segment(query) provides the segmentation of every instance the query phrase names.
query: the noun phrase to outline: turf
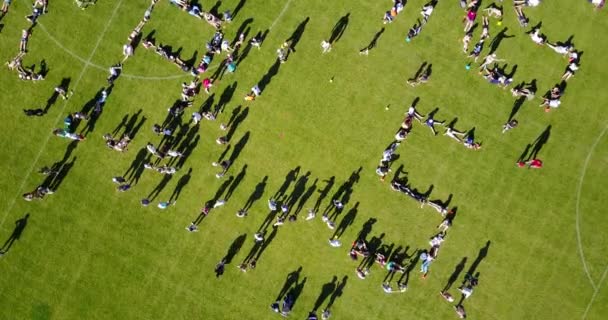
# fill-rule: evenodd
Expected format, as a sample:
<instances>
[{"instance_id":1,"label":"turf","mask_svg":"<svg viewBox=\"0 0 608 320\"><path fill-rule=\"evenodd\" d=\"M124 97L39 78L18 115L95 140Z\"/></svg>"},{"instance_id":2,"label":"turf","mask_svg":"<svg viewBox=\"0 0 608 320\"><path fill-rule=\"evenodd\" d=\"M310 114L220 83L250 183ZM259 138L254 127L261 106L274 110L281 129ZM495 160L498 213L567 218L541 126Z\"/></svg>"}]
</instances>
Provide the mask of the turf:
<instances>
[{"instance_id":1,"label":"turf","mask_svg":"<svg viewBox=\"0 0 608 320\"><path fill-rule=\"evenodd\" d=\"M380 18L392 2L352 1L347 3L315 0L271 1L247 0L225 33L233 40L239 27L249 18L250 35L273 26L260 51L252 49L234 74L225 75L212 90L215 104L223 94L228 103L216 122L203 121L199 129L189 129L188 139L198 144L177 174L164 186L155 202L167 199L190 168L193 173L175 205L164 211L138 204L163 178L147 170L129 193L117 193L110 178L125 173L145 143L159 141L149 128L165 119L167 109L179 96L180 84L190 77L140 46L117 82L93 131L68 154L74 164L56 192L40 202L25 202L19 197L43 181L36 169L63 159L70 142L49 135L68 113L79 110L105 85L106 68L120 59L122 45L148 5L148 1L103 0L87 10L78 10L71 1L52 1L49 14L42 16L32 35L24 63L38 65L44 58L50 70L44 82L27 84L5 69L0 77L3 155L0 162L0 238L9 237L17 220L30 213L23 235L0 260L0 319L263 319L276 317L268 307L279 293L287 275L301 267L299 282L303 287L290 318L303 318L314 305L324 285L334 277L347 283L331 308L336 319L404 318L429 319L456 317L452 308L437 295L463 257L467 263L449 292L456 295L456 287L476 260L481 284L464 304L471 319L604 319L608 314L608 294L603 285L608 265L604 187L607 180L606 102L608 95L602 83L608 76L603 57L608 41L607 11L595 12L586 1L545 1L540 7L526 10L532 25L540 21L551 42L570 37L583 53L581 70L568 83L561 107L547 114L537 107L540 100L526 101L516 115L521 125L505 135L500 132L514 104L512 96L463 67L468 62L461 52L462 12L456 1L441 1L420 35L410 43L403 41L409 27L416 21L424 1L411 0L392 24L383 26ZM412 186L424 191L432 188L431 199L449 199L459 212L427 279L421 279L416 265L410 273L406 294L387 295L379 288L386 273L375 265L366 281L357 278L345 247L334 249L326 243L333 232L319 221L303 221L306 209L313 206L320 194L316 190L305 203L298 222L281 227L252 272L241 273L236 267L253 246L253 235L268 213L266 202L281 187L289 171L299 167L298 179L309 173L305 188L323 189L331 176L336 181L321 205L322 210L352 173L361 170L342 215L355 218L340 238L346 245L355 239L368 219L376 219L368 238L376 237L410 255L427 247L441 216L390 190L373 172L409 104L419 96L418 109L425 114L438 106L437 119L456 120L456 129L473 129L484 148L472 152L442 136L432 137L428 129L416 123L410 137L399 147L393 171L402 165ZM503 26L491 25L491 36L506 26L508 36L497 49L497 55L516 68L515 83L536 79L540 95L557 83L567 63L564 58L531 42L507 2ZM155 30L158 41L182 49L182 57L200 57L214 30L161 0L143 34ZM16 54L21 30L27 26L30 2L16 0L1 23L0 56L6 61ZM211 163L225 150L213 141L222 134L218 123L227 121L237 107L249 110L234 132L226 157L237 156L225 179L217 180ZM245 103L243 96L272 69L278 47L308 18L302 36L288 62L281 66L255 102ZM108 150L101 137L141 109L137 122L146 117L128 151L123 154ZM203 220L199 234L183 230L230 176L234 177L227 204ZM540 171L515 168L518 155L550 125L550 137L538 154L546 165ZM75 95L65 102L60 98L43 118L25 118L20 109L42 106L63 78L70 78ZM330 54L321 55L319 43L328 37L336 21L349 12L349 24ZM220 279L216 279L212 269L239 236L246 235L244 243ZM414 89L404 84L424 61L434 66L430 82ZM243 220L234 215L266 176L264 192ZM356 53L384 26L385 30L368 57ZM220 12L236 7L238 0L221 1ZM209 96L201 93L194 105L201 106ZM285 194L301 194L292 182ZM485 258L478 253L490 241ZM204 10L214 4L205 0ZM583 267L580 248L588 271Z\"/></svg>"}]
</instances>

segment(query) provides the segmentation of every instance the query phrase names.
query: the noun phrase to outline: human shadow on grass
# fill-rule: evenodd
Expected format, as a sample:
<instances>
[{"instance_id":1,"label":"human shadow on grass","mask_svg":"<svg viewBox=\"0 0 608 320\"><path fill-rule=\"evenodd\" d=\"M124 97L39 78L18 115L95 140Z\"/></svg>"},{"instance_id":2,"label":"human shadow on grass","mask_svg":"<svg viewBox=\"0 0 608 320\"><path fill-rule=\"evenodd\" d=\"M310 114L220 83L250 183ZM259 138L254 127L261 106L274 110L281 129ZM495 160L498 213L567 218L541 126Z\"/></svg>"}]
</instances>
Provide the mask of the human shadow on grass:
<instances>
[{"instance_id":1,"label":"human shadow on grass","mask_svg":"<svg viewBox=\"0 0 608 320\"><path fill-rule=\"evenodd\" d=\"M283 183L277 191L272 198L274 199L278 199L285 195L285 193L289 187L290 184L297 179L298 176L300 171L300 166L297 166L297 167L293 169L287 174Z\"/></svg>"},{"instance_id":2,"label":"human shadow on grass","mask_svg":"<svg viewBox=\"0 0 608 320\"><path fill-rule=\"evenodd\" d=\"M231 43L236 43L242 33L246 38L247 34L246 30L249 30L248 25L252 23L255 20L252 18L247 18L247 19L243 21L237 30L235 34L235 37ZM234 16L234 11L233 13L233 18Z\"/></svg>"},{"instance_id":3,"label":"human shadow on grass","mask_svg":"<svg viewBox=\"0 0 608 320\"><path fill-rule=\"evenodd\" d=\"M269 85L272 80L278 73L281 64L278 58L264 75L258 83L258 86L261 92L265 91L266 87Z\"/></svg>"},{"instance_id":4,"label":"human shadow on grass","mask_svg":"<svg viewBox=\"0 0 608 320\"><path fill-rule=\"evenodd\" d=\"M223 1L219 0L210 8L209 13L213 14L214 16L218 16L219 12L219 8L222 2Z\"/></svg>"},{"instance_id":5,"label":"human shadow on grass","mask_svg":"<svg viewBox=\"0 0 608 320\"><path fill-rule=\"evenodd\" d=\"M94 131L97 122L103 112L103 108L105 105L105 101L101 102L102 94L101 92L106 92L106 100L110 96L113 90L113 85L111 85L105 89L103 87L94 105L93 104L93 109L89 114L89 118L87 121L85 126L80 133L81 134L86 137L90 133Z\"/></svg>"},{"instance_id":6,"label":"human shadow on grass","mask_svg":"<svg viewBox=\"0 0 608 320\"><path fill-rule=\"evenodd\" d=\"M325 188L318 190L319 194L319 196L317 199L313 208L313 211L317 213L320 208L320 206L323 201L327 196L329 193L335 182L335 176L333 176L326 180L322 181L326 183Z\"/></svg>"},{"instance_id":7,"label":"human shadow on grass","mask_svg":"<svg viewBox=\"0 0 608 320\"><path fill-rule=\"evenodd\" d=\"M385 256L389 256L392 251L394 244L389 245L383 245L382 241L385 236L385 233L383 233L378 236L373 236L367 243L367 247L370 253L368 257L363 258L359 265L359 269L363 269L370 268L374 263L376 258L376 254L381 254ZM358 239L364 239L363 237Z\"/></svg>"},{"instance_id":8,"label":"human shadow on grass","mask_svg":"<svg viewBox=\"0 0 608 320\"><path fill-rule=\"evenodd\" d=\"M329 41L330 44L333 44L339 41L344 33L349 23L349 19L350 13L347 13L347 14L343 16L337 21L332 30L332 32Z\"/></svg>"},{"instance_id":9,"label":"human shadow on grass","mask_svg":"<svg viewBox=\"0 0 608 320\"><path fill-rule=\"evenodd\" d=\"M173 158L170 162L171 165L175 159L178 159L176 164L175 166L179 169L181 168L190 157L190 156L194 150L197 146L200 140L200 135L197 134L193 141L192 142L188 142L184 147L180 147L178 150L183 153L182 157L177 158ZM181 144L184 145L184 143Z\"/></svg>"},{"instance_id":10,"label":"human shadow on grass","mask_svg":"<svg viewBox=\"0 0 608 320\"><path fill-rule=\"evenodd\" d=\"M77 146L77 141L72 141L66 148L66 150L62 159L54 163L49 169L49 173L44 180L41 185L42 187L46 187L56 192L56 190L67 175L76 161L76 157L73 158L71 162L67 162L73 152Z\"/></svg>"},{"instance_id":11,"label":"human shadow on grass","mask_svg":"<svg viewBox=\"0 0 608 320\"><path fill-rule=\"evenodd\" d=\"M551 131L552 126L550 124L539 136L535 141L530 144L528 144L520 156L518 161L528 161L531 159L536 159L539 153L548 141L550 137Z\"/></svg>"},{"instance_id":12,"label":"human shadow on grass","mask_svg":"<svg viewBox=\"0 0 608 320\"><path fill-rule=\"evenodd\" d=\"M372 230L373 226L377 221L377 219L373 218L369 218L364 224L359 232L357 236L357 239L366 240L369 234Z\"/></svg>"},{"instance_id":13,"label":"human shadow on grass","mask_svg":"<svg viewBox=\"0 0 608 320\"><path fill-rule=\"evenodd\" d=\"M248 141L250 136L250 132L248 130L243 136L234 146L234 148L232 154L231 154L229 159L230 163L234 163L246 145Z\"/></svg>"},{"instance_id":14,"label":"human shadow on grass","mask_svg":"<svg viewBox=\"0 0 608 320\"><path fill-rule=\"evenodd\" d=\"M235 239L234 240L231 244L226 254L223 258L222 260L223 260L225 264L230 264L235 256L239 252L242 247L244 243L246 238L246 234L242 234Z\"/></svg>"},{"instance_id":15,"label":"human shadow on grass","mask_svg":"<svg viewBox=\"0 0 608 320\"><path fill-rule=\"evenodd\" d=\"M69 173L73 167L77 159L76 157L73 157L71 161L67 162L66 162L62 165L57 173L54 177L46 187L54 191L57 191L62 183Z\"/></svg>"},{"instance_id":16,"label":"human shadow on grass","mask_svg":"<svg viewBox=\"0 0 608 320\"><path fill-rule=\"evenodd\" d=\"M321 292L316 300L312 310L315 312L322 306L324 302L335 290L337 283L338 279L337 276L333 276L332 280L330 282L323 284L322 289L321 287Z\"/></svg>"},{"instance_id":17,"label":"human shadow on grass","mask_svg":"<svg viewBox=\"0 0 608 320\"><path fill-rule=\"evenodd\" d=\"M359 203L358 201L344 216L336 228L332 238L340 238L349 226L353 224L355 219L357 215Z\"/></svg>"},{"instance_id":18,"label":"human shadow on grass","mask_svg":"<svg viewBox=\"0 0 608 320\"><path fill-rule=\"evenodd\" d=\"M353 171L349 177L339 188L332 197L332 203L328 204L328 205L324 211L324 213L328 214L334 206L333 204L333 200L339 200L345 207L350 199L350 195L352 194L354 185L359 181L360 176L360 172L363 170L361 166L357 171ZM338 215L340 210L335 210L330 216L330 220L334 218Z\"/></svg>"},{"instance_id":19,"label":"human shadow on grass","mask_svg":"<svg viewBox=\"0 0 608 320\"><path fill-rule=\"evenodd\" d=\"M457 265L452 273L449 278L446 284L442 290L441 292L445 292L449 290L459 277L464 268L467 261L467 257L463 257L459 264Z\"/></svg>"},{"instance_id":20,"label":"human shadow on grass","mask_svg":"<svg viewBox=\"0 0 608 320\"><path fill-rule=\"evenodd\" d=\"M155 200L156 198L160 193L167 185L171 179L172 179L173 175L164 174L162 178L158 185L152 190L146 198L150 200L151 201Z\"/></svg>"},{"instance_id":21,"label":"human shadow on grass","mask_svg":"<svg viewBox=\"0 0 608 320\"><path fill-rule=\"evenodd\" d=\"M246 2L246 0L240 0L239 2L232 11L232 14L233 20L236 16L240 11L245 4Z\"/></svg>"},{"instance_id":22,"label":"human shadow on grass","mask_svg":"<svg viewBox=\"0 0 608 320\"><path fill-rule=\"evenodd\" d=\"M367 54L370 50L374 49L377 45L377 43L381 35L384 33L385 29L383 26L374 36L368 45L359 50L360 54Z\"/></svg>"},{"instance_id":23,"label":"human shadow on grass","mask_svg":"<svg viewBox=\"0 0 608 320\"><path fill-rule=\"evenodd\" d=\"M249 108L248 107L243 110L239 113L240 107L237 107L233 112L233 114L227 125L229 126L228 133L227 131L226 137L225 135L227 141L230 141L235 132L238 127L247 117L249 112ZM234 111L236 111L236 116Z\"/></svg>"},{"instance_id":24,"label":"human shadow on grass","mask_svg":"<svg viewBox=\"0 0 608 320\"><path fill-rule=\"evenodd\" d=\"M420 258L420 250L415 250L412 255L412 257L405 268L405 270L398 281L399 284L402 284L407 286L409 282L410 276L411 271L414 269L418 262Z\"/></svg>"},{"instance_id":25,"label":"human shadow on grass","mask_svg":"<svg viewBox=\"0 0 608 320\"><path fill-rule=\"evenodd\" d=\"M511 38L515 37L515 35L508 35L505 33L509 30L507 29L509 28L505 27L496 35L490 43L490 50L488 54L493 54L498 48L504 39Z\"/></svg>"},{"instance_id":26,"label":"human shadow on grass","mask_svg":"<svg viewBox=\"0 0 608 320\"><path fill-rule=\"evenodd\" d=\"M192 174L192 168L189 168L188 172L181 177L180 177L174 190L169 199L170 204L171 203L178 200L179 197L183 189L189 182L191 178Z\"/></svg>"},{"instance_id":27,"label":"human shadow on grass","mask_svg":"<svg viewBox=\"0 0 608 320\"><path fill-rule=\"evenodd\" d=\"M245 203L245 204L242 209L242 210L247 211L250 209L253 204L263 196L266 186L268 178L268 176L265 176L260 183L257 184L254 190Z\"/></svg>"},{"instance_id":28,"label":"human shadow on grass","mask_svg":"<svg viewBox=\"0 0 608 320\"><path fill-rule=\"evenodd\" d=\"M347 284L348 276L344 276L341 281L339 281L336 285L335 289L332 293L329 299L329 301L325 309L330 310L333 306L337 299L343 295L344 291L345 288Z\"/></svg>"},{"instance_id":29,"label":"human shadow on grass","mask_svg":"<svg viewBox=\"0 0 608 320\"><path fill-rule=\"evenodd\" d=\"M466 274L469 275L473 275L477 269L479 265L487 256L491 242L492 241L488 240L485 245L485 246L480 249L476 258L469 268Z\"/></svg>"},{"instance_id":30,"label":"human shadow on grass","mask_svg":"<svg viewBox=\"0 0 608 320\"><path fill-rule=\"evenodd\" d=\"M239 54L236 63L237 66L241 64L244 59L248 56L253 46L252 46L251 42L247 42L247 44L243 50L243 52ZM263 43L264 40L267 36L269 32L268 28L263 32L258 32L255 36L256 39Z\"/></svg>"},{"instance_id":31,"label":"human shadow on grass","mask_svg":"<svg viewBox=\"0 0 608 320\"><path fill-rule=\"evenodd\" d=\"M296 28L292 34L292 35L284 42L287 43L289 47L289 51L291 51L296 52L295 48L299 42L305 30L306 26L310 19L309 17L306 17Z\"/></svg>"},{"instance_id":32,"label":"human shadow on grass","mask_svg":"<svg viewBox=\"0 0 608 320\"><path fill-rule=\"evenodd\" d=\"M511 121L518 112L525 101L527 97L523 96L521 97L517 98L514 104L507 120L507 123Z\"/></svg>"},{"instance_id":33,"label":"human shadow on grass","mask_svg":"<svg viewBox=\"0 0 608 320\"><path fill-rule=\"evenodd\" d=\"M247 172L247 165L245 164L235 178L233 183L231 183L224 197L224 198L227 202L231 197L233 193L243 180Z\"/></svg>"},{"instance_id":34,"label":"human shadow on grass","mask_svg":"<svg viewBox=\"0 0 608 320\"><path fill-rule=\"evenodd\" d=\"M207 98L202 104L200 107L198 112L201 113L210 112L211 110L212 105L213 107L215 97L215 93L211 93Z\"/></svg>"},{"instance_id":35,"label":"human shadow on grass","mask_svg":"<svg viewBox=\"0 0 608 320\"><path fill-rule=\"evenodd\" d=\"M293 191L282 201L290 208L296 204L299 198L303 195L306 190L306 183L308 182L308 178L309 178L311 174L310 170L303 175L299 177L294 186L294 187ZM286 216L289 213L285 213Z\"/></svg>"},{"instance_id":36,"label":"human shadow on grass","mask_svg":"<svg viewBox=\"0 0 608 320\"><path fill-rule=\"evenodd\" d=\"M136 185L141 177L145 169L144 164L149 162L152 160L151 155L147 152L145 147L138 152L136 158L132 161L131 165L123 176L127 180L130 185Z\"/></svg>"},{"instance_id":37,"label":"human shadow on grass","mask_svg":"<svg viewBox=\"0 0 608 320\"><path fill-rule=\"evenodd\" d=\"M412 78L408 79L408 81L416 81L423 72L425 72L429 78L432 72L432 65L425 61L426 62L423 62L416 72ZM417 104L417 101L415 100L413 101L416 101ZM413 104L415 106L414 102Z\"/></svg>"},{"instance_id":38,"label":"human shadow on grass","mask_svg":"<svg viewBox=\"0 0 608 320\"><path fill-rule=\"evenodd\" d=\"M412 255L408 255L407 253L410 247L406 246L404 250L402 246L398 246L390 255L385 255L385 256L389 262L393 262L397 264L402 266L404 265L404 261L412 257ZM397 270L393 269L388 271L382 283L392 281ZM406 269L402 272L406 272Z\"/></svg>"},{"instance_id":39,"label":"human shadow on grass","mask_svg":"<svg viewBox=\"0 0 608 320\"><path fill-rule=\"evenodd\" d=\"M45 107L43 111L46 114L50 109L56 102L59 96L59 93L55 90L54 90L52 95L47 100ZM59 86L59 88L60 88L66 91L66 95L68 93L69 89L69 85L71 81L71 78L63 78Z\"/></svg>"},{"instance_id":40,"label":"human shadow on grass","mask_svg":"<svg viewBox=\"0 0 608 320\"><path fill-rule=\"evenodd\" d=\"M140 130L144 123L147 119L143 116L140 120L139 117L142 113L142 109L139 109L136 113L131 116L125 124L124 134L130 137L132 141L139 130ZM138 121L139 118L139 123Z\"/></svg>"},{"instance_id":41,"label":"human shadow on grass","mask_svg":"<svg viewBox=\"0 0 608 320\"><path fill-rule=\"evenodd\" d=\"M0 249L0 257L5 254L9 252L13 245L15 241L20 239L27 225L30 214L28 212L24 217L19 219L15 221L15 226L10 236L5 242Z\"/></svg>"},{"instance_id":42,"label":"human shadow on grass","mask_svg":"<svg viewBox=\"0 0 608 320\"><path fill-rule=\"evenodd\" d=\"M213 197L209 201L209 203L214 203L218 200L222 198L222 196L227 189L233 181L235 177L231 176L223 182L218 189Z\"/></svg>"},{"instance_id":43,"label":"human shadow on grass","mask_svg":"<svg viewBox=\"0 0 608 320\"><path fill-rule=\"evenodd\" d=\"M122 129L126 124L129 118L129 114L128 113L124 115L121 121L117 126L112 132L112 136L116 136Z\"/></svg>"},{"instance_id":44,"label":"human shadow on grass","mask_svg":"<svg viewBox=\"0 0 608 320\"><path fill-rule=\"evenodd\" d=\"M294 212L293 215L297 217L297 216L301 211L307 202L317 189L317 185L318 179L315 179L313 183L310 187L307 188L306 192L301 196L299 201L297 207Z\"/></svg>"},{"instance_id":45,"label":"human shadow on grass","mask_svg":"<svg viewBox=\"0 0 608 320\"><path fill-rule=\"evenodd\" d=\"M302 269L301 265L298 269L291 272L287 275L283 285L279 292L275 301L279 301L282 297L286 295L292 287L293 286L297 283L301 275Z\"/></svg>"},{"instance_id":46,"label":"human shadow on grass","mask_svg":"<svg viewBox=\"0 0 608 320\"><path fill-rule=\"evenodd\" d=\"M266 239L264 239L263 243L259 250L255 256L255 259L258 263L263 254L271 243L272 243L276 236L278 229L279 228L273 228L273 229L270 234Z\"/></svg>"}]
</instances>

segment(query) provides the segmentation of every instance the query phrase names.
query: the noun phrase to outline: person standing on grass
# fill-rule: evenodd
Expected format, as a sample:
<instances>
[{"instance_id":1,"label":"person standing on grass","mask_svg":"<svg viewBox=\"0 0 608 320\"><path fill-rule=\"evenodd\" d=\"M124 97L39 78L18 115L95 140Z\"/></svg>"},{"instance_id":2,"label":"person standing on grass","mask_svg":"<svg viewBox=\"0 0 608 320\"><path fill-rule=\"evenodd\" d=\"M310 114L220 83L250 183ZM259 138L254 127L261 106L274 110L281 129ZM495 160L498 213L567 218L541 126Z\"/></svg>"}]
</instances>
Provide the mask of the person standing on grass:
<instances>
[{"instance_id":1,"label":"person standing on grass","mask_svg":"<svg viewBox=\"0 0 608 320\"><path fill-rule=\"evenodd\" d=\"M110 75L107 78L108 85L112 85L113 83L119 76L122 71L122 63L118 63L110 67L109 70Z\"/></svg>"},{"instance_id":2,"label":"person standing on grass","mask_svg":"<svg viewBox=\"0 0 608 320\"><path fill-rule=\"evenodd\" d=\"M3 4L1 9L2 15L0 15L0 18L7 14L8 12L9 7L11 3L11 0L3 0Z\"/></svg>"},{"instance_id":3,"label":"person standing on grass","mask_svg":"<svg viewBox=\"0 0 608 320\"><path fill-rule=\"evenodd\" d=\"M325 40L324 39L321 43L322 53L324 54L330 52L332 48L331 43Z\"/></svg>"},{"instance_id":4,"label":"person standing on grass","mask_svg":"<svg viewBox=\"0 0 608 320\"><path fill-rule=\"evenodd\" d=\"M27 44L30 36L30 32L28 30L24 29L23 31L22 29L22 33L20 41L20 45L19 50L20 48L20 53L26 53L27 51Z\"/></svg>"}]
</instances>

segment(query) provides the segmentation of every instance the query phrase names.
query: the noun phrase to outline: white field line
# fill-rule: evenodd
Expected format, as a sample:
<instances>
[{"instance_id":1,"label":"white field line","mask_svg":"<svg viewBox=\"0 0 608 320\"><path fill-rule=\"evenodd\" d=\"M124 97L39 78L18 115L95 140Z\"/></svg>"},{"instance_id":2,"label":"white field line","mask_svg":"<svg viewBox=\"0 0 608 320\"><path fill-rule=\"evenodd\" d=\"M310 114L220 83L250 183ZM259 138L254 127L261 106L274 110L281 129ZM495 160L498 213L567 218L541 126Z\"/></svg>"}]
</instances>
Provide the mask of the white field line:
<instances>
[{"instance_id":1,"label":"white field line","mask_svg":"<svg viewBox=\"0 0 608 320\"><path fill-rule=\"evenodd\" d=\"M591 285L596 292L597 293L599 287L593 280L589 271L584 254L582 244L580 226L580 201L582 189L583 184L587 168L592 155L595 149L608 129L608 126L606 126L603 131L599 134L590 149L585 160L581 173L579 177L579 181L577 189L576 202L575 206L576 210L576 221L575 225L576 229L577 242L579 255L585 272Z\"/></svg>"},{"instance_id":2,"label":"white field line","mask_svg":"<svg viewBox=\"0 0 608 320\"><path fill-rule=\"evenodd\" d=\"M35 158L23 179L17 190L17 195L11 200L4 213L0 222L0 226L3 225L9 213L12 209L16 201L20 196L26 182L33 171L47 145L52 136L49 132L43 142L38 153ZM105 35L123 0L119 0L119 1L105 26L89 56L84 62L83 68L74 84L73 89L75 90L85 74L90 62L100 45ZM57 117L54 122L55 125L62 117L69 100L65 100Z\"/></svg>"}]
</instances>

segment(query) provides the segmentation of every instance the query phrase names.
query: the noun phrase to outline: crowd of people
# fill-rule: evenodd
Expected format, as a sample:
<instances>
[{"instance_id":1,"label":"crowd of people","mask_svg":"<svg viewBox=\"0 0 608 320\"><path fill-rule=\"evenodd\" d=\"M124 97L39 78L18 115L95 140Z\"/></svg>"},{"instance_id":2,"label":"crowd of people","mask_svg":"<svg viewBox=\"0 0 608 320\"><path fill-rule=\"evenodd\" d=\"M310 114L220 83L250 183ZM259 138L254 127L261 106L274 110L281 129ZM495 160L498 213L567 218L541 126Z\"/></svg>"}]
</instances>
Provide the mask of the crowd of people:
<instances>
[{"instance_id":1,"label":"crowd of people","mask_svg":"<svg viewBox=\"0 0 608 320\"><path fill-rule=\"evenodd\" d=\"M222 116L222 102L214 108L207 106L192 112L189 124L182 123L182 116L202 91L211 96L215 83L226 73L234 73L244 54L254 47L260 49L266 34L259 33L247 39L247 33L239 33L233 43L224 35L233 19L233 12L226 10L220 15L187 0L169 0L172 5L194 17L206 21L216 32L206 44L206 51L197 64L196 56L192 61L183 60L171 47L156 40L152 33L143 38L142 34L159 0L152 0L141 20L129 35L122 49L123 59L110 67L107 83L81 110L71 112L64 118L64 127L53 129L52 134L72 141L63 159L51 168L44 167L39 172L48 178L32 191L22 195L26 201L40 200L55 192L57 177L64 176L73 162L66 162L79 141L85 140L103 111L107 101L128 60L135 55L135 47L140 44L192 76L192 81L182 83L180 96L168 110L166 120L161 124L154 124L151 129L161 140L157 143L148 142L141 152L143 160L134 163L134 171L142 172L146 170L163 175L159 186L139 202L144 206L149 206L173 176L179 173L188 156L196 146L199 138L198 130L202 119L214 121ZM395 273L407 275L419 263L422 279L427 277L455 219L457 208L445 201L430 199L430 191L425 193L411 186L400 170L396 170L389 187L413 200L422 207L431 207L441 215L437 228L438 232L430 237L428 249L422 249L411 255L393 252L366 239L367 234L359 234L347 251L352 260L362 260L354 272L359 279L367 279L374 265L388 273L380 286L385 293L406 293L408 286L403 276L393 286L391 282ZM508 59L499 59L495 52L501 37L505 37L506 28L494 37L490 31L490 19L497 19L497 25L502 25L503 13L502 1L480 10L481 0L461 1L464 17L463 52L468 56L467 71L483 55L485 41L492 41L490 51L481 61L478 72L490 83L506 89L513 83L514 71L508 73L497 64ZM415 123L428 127L434 136L438 135L441 127L445 136L470 150L480 150L483 144L475 141L475 128L462 132L455 128L455 121L437 120L438 108L424 115L417 111L418 97L409 107L401 124L389 145L384 150L375 172L383 182L392 171L398 148L410 135ZM243 272L254 269L259 261L261 254L286 222L295 223L304 202L297 202L283 191L268 200L269 216L254 236L254 244L249 255L238 267ZM555 85L542 99L541 107L546 111L560 107L565 88L564 83L572 78L580 68L580 55L570 40L563 42L550 42L542 32L540 23L527 32L536 45L546 47L569 59L560 84ZM354 172L336 195L330 199L325 210L319 210L320 198L316 207L309 209L305 221L315 221L319 211L322 221L334 233L328 240L332 247L343 247L340 237L349 223L342 213L349 208L356 213L356 205L348 207L348 195L358 179L358 172ZM22 64L37 20L48 11L48 0L35 0L32 6L32 13L25 18L32 24L23 30L17 55L6 64L11 71L16 70L21 80L35 81L44 80L44 70L37 73ZM215 175L217 179L226 180L225 176L234 164L236 157L224 158L236 125L232 119L220 124L220 130L228 132L215 140L226 151L211 165L220 169ZM121 152L127 152L137 130L116 131L102 136L108 148ZM202 221L214 209L222 207L227 201L219 191L217 196L205 203L197 218L186 226L187 232L197 232ZM421 17L407 33L406 41L411 42L429 21L439 1L434 0L421 7ZM458 316L466 318L463 301L469 298L478 283L478 277L467 273L459 290L463 297L454 307ZM513 6L521 26L526 28L530 22L524 12L541 4L541 0L515 0ZM291 36L276 51L276 67L288 61L299 36ZM537 90L535 83L524 83L514 86L510 91L515 98L533 100ZM272 310L285 316L289 315L294 304L294 295L287 293L271 305ZM126 192L133 189L139 176L126 174L112 178L118 192ZM405 82L413 88L426 84L432 73L431 65L423 65L414 77ZM381 23L388 26L404 9L405 1L393 0L391 9L385 12ZM55 87L54 95L68 101L72 93L67 82ZM517 162L517 167L542 168L542 160L535 158ZM245 96L245 101L252 101L261 95L262 88L256 83ZM336 39L321 41L322 54L331 54ZM482 28L479 39L469 51L480 12ZM504 133L517 127L521 122L510 118L501 128ZM166 209L176 203L176 196L157 203L158 209ZM23 109L26 116L43 116L47 109ZM228 261L223 258L214 269L217 275L223 274ZM369 46L358 52L368 56L384 27ZM448 302L454 302L452 294L443 289L440 294ZM79 7L86 8L96 1L75 0ZM247 217L247 205L235 213L238 218ZM10 1L3 1L2 17L7 14ZM321 314L321 319L328 319L332 314L327 307ZM603 7L604 0L590 0L597 9ZM220 60L214 73L209 75L211 63ZM311 310L308 320L318 319L316 310ZM80 123L85 123L85 127L78 132Z\"/></svg>"}]
</instances>

